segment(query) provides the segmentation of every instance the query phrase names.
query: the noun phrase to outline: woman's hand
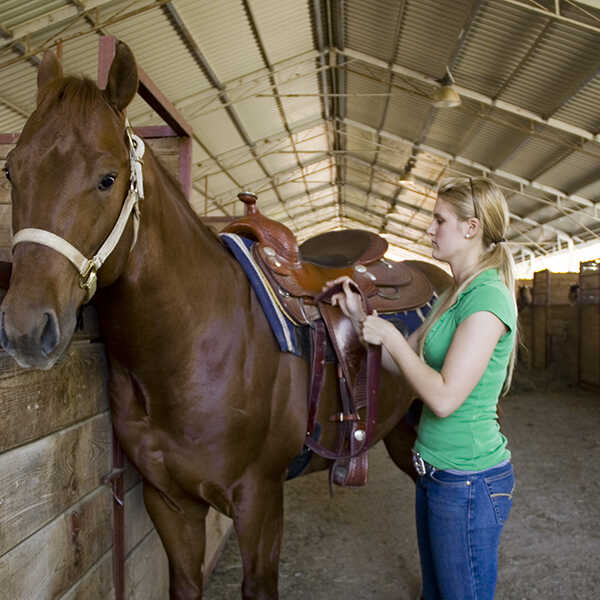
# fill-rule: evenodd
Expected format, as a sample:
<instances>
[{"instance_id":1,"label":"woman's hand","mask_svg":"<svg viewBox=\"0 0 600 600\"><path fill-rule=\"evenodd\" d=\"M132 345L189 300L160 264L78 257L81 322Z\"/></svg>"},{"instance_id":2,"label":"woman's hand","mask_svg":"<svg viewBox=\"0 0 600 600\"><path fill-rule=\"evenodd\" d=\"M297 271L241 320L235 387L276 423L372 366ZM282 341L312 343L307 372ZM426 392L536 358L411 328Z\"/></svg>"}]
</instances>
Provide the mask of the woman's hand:
<instances>
[{"instance_id":1,"label":"woman's hand","mask_svg":"<svg viewBox=\"0 0 600 600\"><path fill-rule=\"evenodd\" d=\"M401 335L395 327L388 321L378 316L376 310L370 315L366 316L362 322L361 329L361 338L367 343L377 345L386 345L386 340L389 340L389 337L395 335Z\"/></svg>"},{"instance_id":2,"label":"woman's hand","mask_svg":"<svg viewBox=\"0 0 600 600\"><path fill-rule=\"evenodd\" d=\"M331 304L334 306L339 306L345 316L349 317L353 322L357 329L366 315L365 309L362 302L361 296L350 287L356 284L347 276L343 276L326 283L323 291L336 284L342 284L343 294L342 292L334 294L331 298Z\"/></svg>"}]
</instances>

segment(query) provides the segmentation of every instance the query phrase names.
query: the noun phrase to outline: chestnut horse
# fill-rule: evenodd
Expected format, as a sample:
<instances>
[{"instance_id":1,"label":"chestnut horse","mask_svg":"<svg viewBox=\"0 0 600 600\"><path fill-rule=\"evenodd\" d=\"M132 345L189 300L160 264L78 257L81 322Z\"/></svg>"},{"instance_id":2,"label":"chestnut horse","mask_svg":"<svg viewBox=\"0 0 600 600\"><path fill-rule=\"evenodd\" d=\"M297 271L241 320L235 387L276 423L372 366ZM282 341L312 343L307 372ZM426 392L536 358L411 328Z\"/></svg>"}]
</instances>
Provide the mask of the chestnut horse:
<instances>
[{"instance_id":1,"label":"chestnut horse","mask_svg":"<svg viewBox=\"0 0 600 600\"><path fill-rule=\"evenodd\" d=\"M9 290L2 303L0 337L3 347L23 367L50 369L68 346L76 325L78 311L94 291L92 276L98 271L95 301L109 360L109 389L114 427L125 453L144 477L144 501L169 557L171 599L202 598L206 515L210 505L233 519L243 562L242 596L246 599L276 599L283 510L283 486L288 465L303 447L307 421L308 363L290 353L281 353L256 297L242 269L217 238L192 211L177 183L147 149L144 156L141 216L134 203L123 209L131 195L130 187L141 188L141 181L130 182L131 173L139 164L131 146L144 145L126 130L125 110L137 91L136 60L127 46L119 42L105 91L88 80L65 76L53 52L47 52L38 71L38 102L7 162L7 175L12 182L13 268ZM404 380L382 372L376 438L384 440L395 463L410 474L410 449L415 435L401 420L412 398ZM337 425L327 423L338 402L334 366L328 366L319 415L323 445L334 447ZM111 232L116 221L123 232L104 262L88 262ZM325 468L330 462L315 456L307 471ZM79 254L85 265L74 268ZM56 242L55 235L69 243Z\"/></svg>"}]
</instances>

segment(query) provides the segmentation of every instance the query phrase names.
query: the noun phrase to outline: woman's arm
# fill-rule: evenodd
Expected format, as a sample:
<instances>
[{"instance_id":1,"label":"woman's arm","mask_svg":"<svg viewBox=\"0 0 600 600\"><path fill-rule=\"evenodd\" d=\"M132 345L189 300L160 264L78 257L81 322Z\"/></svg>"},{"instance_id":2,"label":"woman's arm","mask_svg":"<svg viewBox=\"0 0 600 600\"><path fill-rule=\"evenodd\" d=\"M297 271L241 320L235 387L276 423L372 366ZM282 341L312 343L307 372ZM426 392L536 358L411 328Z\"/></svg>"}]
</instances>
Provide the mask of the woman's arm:
<instances>
[{"instance_id":1,"label":"woman's arm","mask_svg":"<svg viewBox=\"0 0 600 600\"><path fill-rule=\"evenodd\" d=\"M392 324L374 315L367 316L363 321L362 336L367 343L382 344L419 396L438 417L445 417L453 413L465 400L483 375L498 341L507 330L503 322L491 312L481 311L471 315L458 326L447 354L440 373L426 364Z\"/></svg>"}]
</instances>

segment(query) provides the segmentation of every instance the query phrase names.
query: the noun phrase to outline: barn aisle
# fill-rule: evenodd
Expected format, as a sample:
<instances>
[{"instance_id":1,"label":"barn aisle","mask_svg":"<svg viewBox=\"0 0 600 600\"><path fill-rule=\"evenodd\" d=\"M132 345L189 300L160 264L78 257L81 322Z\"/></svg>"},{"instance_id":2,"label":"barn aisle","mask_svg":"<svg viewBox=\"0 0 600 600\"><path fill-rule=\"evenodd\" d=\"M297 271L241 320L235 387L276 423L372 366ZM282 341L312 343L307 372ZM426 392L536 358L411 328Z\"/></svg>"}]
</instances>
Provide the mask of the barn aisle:
<instances>
[{"instance_id":1,"label":"barn aisle","mask_svg":"<svg viewBox=\"0 0 600 600\"><path fill-rule=\"evenodd\" d=\"M562 387L559 383L536 376L536 380L520 377L513 394L503 401L503 429L509 438L517 477L517 489L512 513L504 532L500 560L500 581L495 598L511 600L594 600L600 587L600 401L597 393ZM334 499L329 499L326 474L321 473L287 483L285 528L280 579L281 600L330 600L337 597L346 600L412 600L418 596L420 577L414 528L413 486L409 479L395 467L380 444L370 455L370 481L366 489L336 489ZM206 600L238 599L242 571L234 534L228 541L223 555L206 588Z\"/></svg>"}]
</instances>

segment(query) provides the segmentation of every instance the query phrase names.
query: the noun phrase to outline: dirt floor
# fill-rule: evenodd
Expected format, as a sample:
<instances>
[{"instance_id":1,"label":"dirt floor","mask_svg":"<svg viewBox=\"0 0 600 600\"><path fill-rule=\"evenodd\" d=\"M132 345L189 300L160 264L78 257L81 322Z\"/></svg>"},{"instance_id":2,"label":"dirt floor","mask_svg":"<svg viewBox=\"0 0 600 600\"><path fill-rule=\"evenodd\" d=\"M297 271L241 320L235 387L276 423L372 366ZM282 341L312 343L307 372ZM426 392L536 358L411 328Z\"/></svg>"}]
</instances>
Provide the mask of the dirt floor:
<instances>
[{"instance_id":1,"label":"dirt floor","mask_svg":"<svg viewBox=\"0 0 600 600\"><path fill-rule=\"evenodd\" d=\"M501 546L497 599L524 600L595 600L600 597L600 394L567 387L554 380L550 376L520 375L511 396L503 400L502 428L509 440L517 479L517 487L512 512L504 531ZM419 596L420 576L414 525L414 488L408 477L397 470L381 444L370 452L369 485L359 489L335 489L335 497L329 499L326 473L320 473L291 481L286 485L285 525L280 574L280 596L282 600L376 600L413 600ZM205 599L212 600L240 598L241 566L235 534L228 541L222 557L207 584Z\"/></svg>"}]
</instances>

